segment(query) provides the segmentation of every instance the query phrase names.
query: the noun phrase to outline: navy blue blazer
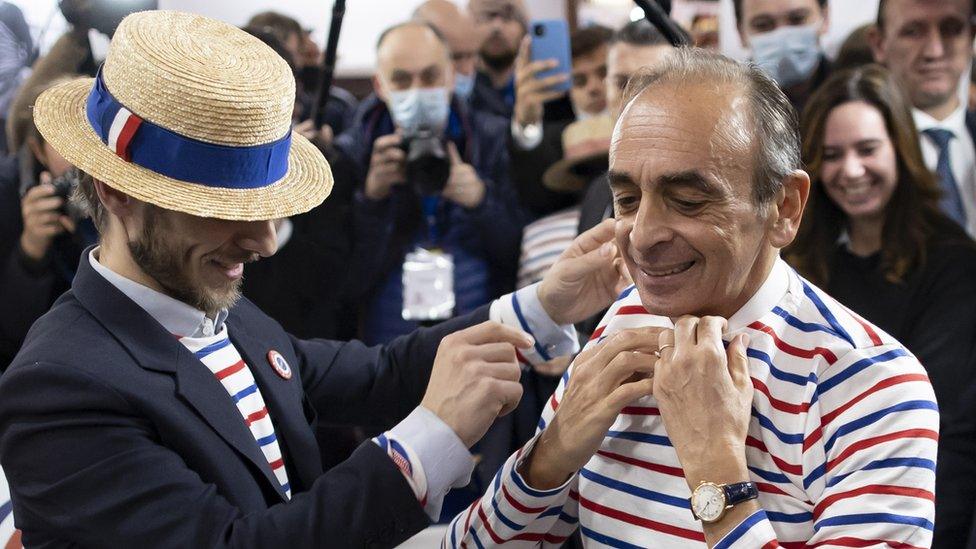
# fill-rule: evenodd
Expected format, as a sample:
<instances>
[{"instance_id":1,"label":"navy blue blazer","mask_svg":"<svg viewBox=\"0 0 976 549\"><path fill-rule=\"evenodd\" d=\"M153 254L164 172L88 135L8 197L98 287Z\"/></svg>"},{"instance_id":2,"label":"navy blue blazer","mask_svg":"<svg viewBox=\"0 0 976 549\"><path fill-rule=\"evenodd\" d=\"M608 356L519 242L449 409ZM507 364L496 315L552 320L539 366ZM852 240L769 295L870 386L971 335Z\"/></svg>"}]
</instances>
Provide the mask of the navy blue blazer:
<instances>
[{"instance_id":1,"label":"navy blue blazer","mask_svg":"<svg viewBox=\"0 0 976 549\"><path fill-rule=\"evenodd\" d=\"M245 298L231 310L227 322L233 342L251 368L273 419L294 495L289 503L231 399L216 377L155 320L91 268L85 252L71 289L31 328L24 346L0 381L0 460L10 485L15 518L26 546L157 547L392 547L428 525L429 521L402 475L382 450L368 440L346 461L323 474L312 424L317 413L332 423L365 424L387 429L405 416L421 401L440 339L448 333L487 320L487 307L429 329L420 330L385 347L367 347L360 343L295 339ZM289 362L294 374L287 380L277 375L266 358L275 349Z\"/></svg>"}]
</instances>

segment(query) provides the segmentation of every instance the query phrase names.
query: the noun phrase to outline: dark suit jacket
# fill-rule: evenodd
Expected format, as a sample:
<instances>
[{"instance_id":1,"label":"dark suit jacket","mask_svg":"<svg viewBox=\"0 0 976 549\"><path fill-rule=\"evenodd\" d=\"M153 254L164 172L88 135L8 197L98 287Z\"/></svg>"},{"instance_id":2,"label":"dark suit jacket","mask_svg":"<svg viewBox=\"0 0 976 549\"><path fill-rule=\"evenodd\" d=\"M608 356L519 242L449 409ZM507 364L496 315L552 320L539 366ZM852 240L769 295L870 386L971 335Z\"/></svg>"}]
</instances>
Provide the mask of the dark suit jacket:
<instances>
[{"instance_id":1,"label":"dark suit jacket","mask_svg":"<svg viewBox=\"0 0 976 549\"><path fill-rule=\"evenodd\" d=\"M384 428L396 423L418 404L426 385L437 346L444 334L487 319L487 308L397 340L388 346L368 348L360 343L294 339L246 299L233 308L227 320L231 338L251 369L273 419L294 495L288 503L235 405L214 375L151 317L92 269L85 253L72 287L32 328L20 353L0 381L0 459L9 481L16 520L27 546L148 547L390 547L428 525L427 517L398 469L378 446L367 441L346 461L323 475L317 445L310 426L317 412L334 422L367 423ZM270 350L277 350L291 366L294 375L287 380L277 375L266 359Z\"/></svg>"},{"instance_id":2,"label":"dark suit jacket","mask_svg":"<svg viewBox=\"0 0 976 549\"><path fill-rule=\"evenodd\" d=\"M536 147L526 150L517 145L509 130L507 139L509 153L511 178L523 207L527 208L534 219L565 209L579 202L580 193L572 192L559 192L548 189L543 183L543 176L549 167L563 158L562 133L572 121L571 119L543 123L542 139Z\"/></svg>"}]
</instances>

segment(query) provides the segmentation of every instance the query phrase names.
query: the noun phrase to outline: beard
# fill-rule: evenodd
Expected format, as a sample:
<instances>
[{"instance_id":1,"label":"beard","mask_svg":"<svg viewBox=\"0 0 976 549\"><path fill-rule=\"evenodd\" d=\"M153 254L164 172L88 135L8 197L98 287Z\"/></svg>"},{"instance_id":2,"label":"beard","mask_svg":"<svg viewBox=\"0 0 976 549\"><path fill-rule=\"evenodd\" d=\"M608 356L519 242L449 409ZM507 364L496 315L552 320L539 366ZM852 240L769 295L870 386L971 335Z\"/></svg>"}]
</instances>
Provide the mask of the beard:
<instances>
[{"instance_id":1,"label":"beard","mask_svg":"<svg viewBox=\"0 0 976 549\"><path fill-rule=\"evenodd\" d=\"M479 53L482 60L486 66L495 71L502 71L510 68L513 64L517 56L517 49L509 47L505 42L503 37L493 35L486 40ZM496 47L487 47L493 43Z\"/></svg>"},{"instance_id":2,"label":"beard","mask_svg":"<svg viewBox=\"0 0 976 549\"><path fill-rule=\"evenodd\" d=\"M180 263L180 259L187 256L186 248L172 243L164 236L165 220L156 207L148 205L142 230L137 239L128 243L130 253L137 265L148 275L157 281L169 296L188 304L212 317L222 310L232 307L241 297L241 279L230 281L221 287L209 288L200 280L195 278L188 267Z\"/></svg>"}]
</instances>

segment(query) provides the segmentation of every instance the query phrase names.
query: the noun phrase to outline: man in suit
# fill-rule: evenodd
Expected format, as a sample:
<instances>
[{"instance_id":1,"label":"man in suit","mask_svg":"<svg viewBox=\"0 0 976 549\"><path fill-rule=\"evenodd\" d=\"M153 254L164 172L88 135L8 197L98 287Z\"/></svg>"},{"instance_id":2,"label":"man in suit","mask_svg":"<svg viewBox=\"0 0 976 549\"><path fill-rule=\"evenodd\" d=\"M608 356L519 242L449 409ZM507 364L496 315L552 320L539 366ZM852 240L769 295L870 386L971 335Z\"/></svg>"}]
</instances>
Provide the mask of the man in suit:
<instances>
[{"instance_id":1,"label":"man in suit","mask_svg":"<svg viewBox=\"0 0 976 549\"><path fill-rule=\"evenodd\" d=\"M970 67L973 59L973 42L976 31L972 21L973 9L971 0L950 0L939 2L924 0L881 0L875 28L868 34L875 60L891 70L914 107L913 115L926 165L938 175L943 194L942 205L943 211L965 228L970 235L976 235L976 132L976 116L966 110L968 104L960 99L966 69Z\"/></svg>"},{"instance_id":2,"label":"man in suit","mask_svg":"<svg viewBox=\"0 0 976 549\"><path fill-rule=\"evenodd\" d=\"M521 393L518 360L530 362L576 348L567 324L610 302L620 280L607 259L615 252L609 223L588 234L543 283L437 327L416 332L383 347L294 338L239 294L244 264L276 252L274 221L315 207L328 195L332 182L327 163L316 148L290 128L294 80L286 63L257 39L225 23L189 14L156 11L137 13L123 20L97 80L83 79L56 86L39 96L34 111L38 129L52 146L86 173L77 194L101 232L100 245L85 251L71 289L34 325L21 351L0 382L0 461L9 481L16 520L26 546L165 547L280 546L390 547L428 525L449 487L465 483L473 465L468 450L497 416L515 407ZM387 431L362 445L348 460L323 474L312 427L317 414L333 422L378 426Z\"/></svg>"}]
</instances>

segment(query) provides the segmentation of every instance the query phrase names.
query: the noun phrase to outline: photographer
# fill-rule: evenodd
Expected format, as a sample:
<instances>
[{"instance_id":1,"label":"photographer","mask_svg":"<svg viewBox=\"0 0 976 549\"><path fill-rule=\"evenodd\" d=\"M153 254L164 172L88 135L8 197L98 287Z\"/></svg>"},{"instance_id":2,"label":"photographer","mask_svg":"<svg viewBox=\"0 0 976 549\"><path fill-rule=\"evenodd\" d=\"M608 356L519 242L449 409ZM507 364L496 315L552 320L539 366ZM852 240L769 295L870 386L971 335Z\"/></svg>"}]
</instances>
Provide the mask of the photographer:
<instances>
[{"instance_id":1,"label":"photographer","mask_svg":"<svg viewBox=\"0 0 976 549\"><path fill-rule=\"evenodd\" d=\"M33 124L30 111L11 112L11 126L17 128L17 135L27 135L24 143L11 139L10 144L18 149L19 177L3 179L0 183L0 203L3 209L0 216L0 302L5 303L6 313L0 317L0 369L5 369L19 348L31 324L45 312L59 295L69 288L82 248L94 241L94 227L65 199L73 190L76 174L71 165L45 142ZM59 82L55 81L39 88L22 90L23 103L30 105L42 91Z\"/></svg>"},{"instance_id":2,"label":"photographer","mask_svg":"<svg viewBox=\"0 0 976 549\"><path fill-rule=\"evenodd\" d=\"M473 309L512 287L522 220L506 177L508 164L505 148L506 119L466 110L459 100L452 99L453 75L448 47L430 26L412 21L391 28L382 34L377 45L378 72L374 80L376 95L363 101L357 122L335 141L342 157L357 166L358 178L354 207L353 299L358 299L363 309L363 339L370 343L386 342L415 328L420 320L437 321ZM404 302L404 295L432 295L431 289L421 285L404 290L403 269L421 248L430 254L422 254L436 270L453 291L431 306L444 315L411 314Z\"/></svg>"}]
</instances>

